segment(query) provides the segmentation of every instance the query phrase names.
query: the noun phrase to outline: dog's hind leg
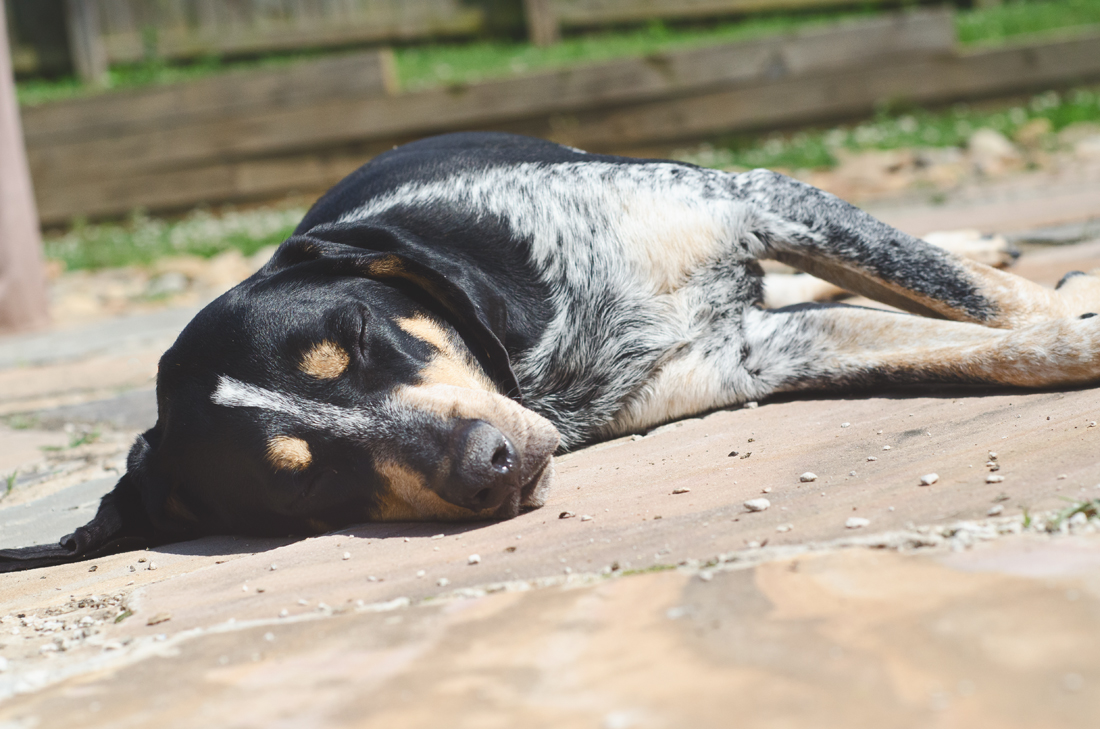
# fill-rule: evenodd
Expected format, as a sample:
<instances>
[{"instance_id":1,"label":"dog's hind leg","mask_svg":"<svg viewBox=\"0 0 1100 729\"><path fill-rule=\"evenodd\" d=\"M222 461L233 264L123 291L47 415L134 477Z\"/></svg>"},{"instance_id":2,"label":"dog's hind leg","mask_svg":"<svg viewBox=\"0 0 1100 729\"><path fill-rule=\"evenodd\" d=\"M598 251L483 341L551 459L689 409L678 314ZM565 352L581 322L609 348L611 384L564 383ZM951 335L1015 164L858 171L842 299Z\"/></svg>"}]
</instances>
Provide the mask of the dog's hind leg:
<instances>
[{"instance_id":1,"label":"dog's hind leg","mask_svg":"<svg viewBox=\"0 0 1100 729\"><path fill-rule=\"evenodd\" d=\"M985 265L968 260L894 229L830 194L776 173L759 170L733 177L734 192L762 215L752 233L760 240L759 256L775 259L827 281L839 287L923 316L982 324L989 327L1014 328L1038 321L1082 316L1100 310L1100 276L1070 277L1059 290L1053 290Z\"/></svg>"},{"instance_id":2,"label":"dog's hind leg","mask_svg":"<svg viewBox=\"0 0 1100 729\"><path fill-rule=\"evenodd\" d=\"M1061 319L1002 329L843 305L810 304L771 311L747 310L743 328L745 339L743 367L757 379L759 385L774 392L846 388L927 382L1007 385L1029 387L1073 386L1100 382L1100 317Z\"/></svg>"}]
</instances>

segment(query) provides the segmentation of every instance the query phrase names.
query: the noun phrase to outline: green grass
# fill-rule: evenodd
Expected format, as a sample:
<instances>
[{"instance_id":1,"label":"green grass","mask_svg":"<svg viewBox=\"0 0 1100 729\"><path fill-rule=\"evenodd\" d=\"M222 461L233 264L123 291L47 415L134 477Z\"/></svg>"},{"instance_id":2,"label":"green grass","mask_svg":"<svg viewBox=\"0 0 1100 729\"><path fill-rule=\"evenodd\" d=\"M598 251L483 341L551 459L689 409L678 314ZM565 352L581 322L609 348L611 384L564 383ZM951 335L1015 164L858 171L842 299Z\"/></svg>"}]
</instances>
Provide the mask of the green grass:
<instances>
[{"instance_id":1,"label":"green grass","mask_svg":"<svg viewBox=\"0 0 1100 729\"><path fill-rule=\"evenodd\" d=\"M137 212L127 222L94 224L78 222L64 234L47 236L43 243L47 257L62 262L67 270L91 269L148 264L164 256L187 255L210 257L233 248L249 256L267 245L277 245L289 236L306 211L299 208L286 209L261 209L246 211L228 211L216 216L205 210L198 210L179 220L153 218Z\"/></svg>"},{"instance_id":2,"label":"green grass","mask_svg":"<svg viewBox=\"0 0 1100 729\"><path fill-rule=\"evenodd\" d=\"M1037 2L1032 1L1009 0L1000 6L956 13L956 29L960 42L966 45L999 43L1022 35L1047 32L1077 26L1100 24L1100 0L1062 0Z\"/></svg>"},{"instance_id":3,"label":"green grass","mask_svg":"<svg viewBox=\"0 0 1100 729\"><path fill-rule=\"evenodd\" d=\"M449 84L471 83L487 79L624 58L644 56L676 49L699 47L768 36L848 18L873 15L872 10L759 17L718 23L704 27L670 27L657 21L641 28L599 32L565 38L555 46L540 48L526 42L486 41L462 44L439 44L397 49L395 56L400 84L403 89L414 90Z\"/></svg>"},{"instance_id":4,"label":"green grass","mask_svg":"<svg viewBox=\"0 0 1100 729\"><path fill-rule=\"evenodd\" d=\"M855 10L759 16L711 24L669 27L657 21L641 28L608 30L568 37L554 47L538 48L529 43L502 40L431 44L398 48L395 53L397 73L403 89L416 90L435 86L466 83L530 72L622 58L642 56L678 48L697 47L760 37L846 18L870 16L882 11L868 8ZM85 87L73 78L22 81L17 88L20 104L31 105L122 89L173 83L237 69L287 64L318 55L318 51L266 56L260 59L227 61L213 56L190 64L170 64L159 60L112 67L106 88ZM970 45L997 43L1026 34L1100 23L1100 0L1010 0L1001 6L957 11L956 26L961 43Z\"/></svg>"},{"instance_id":5,"label":"green grass","mask_svg":"<svg viewBox=\"0 0 1100 729\"><path fill-rule=\"evenodd\" d=\"M882 109L873 119L861 124L822 130L801 131L793 134L739 135L720 139L715 143L681 155L686 161L706 166L726 168L745 168L814 169L834 167L837 163L839 150L852 151L931 147L964 147L970 135L979 128L989 127L1011 137L1023 126L1037 119L1047 119L1054 133L1076 122L1100 123L1100 89L1081 88L1062 94L1052 91L1035 96L1027 103L994 110L976 109L962 103L944 111Z\"/></svg>"}]
</instances>

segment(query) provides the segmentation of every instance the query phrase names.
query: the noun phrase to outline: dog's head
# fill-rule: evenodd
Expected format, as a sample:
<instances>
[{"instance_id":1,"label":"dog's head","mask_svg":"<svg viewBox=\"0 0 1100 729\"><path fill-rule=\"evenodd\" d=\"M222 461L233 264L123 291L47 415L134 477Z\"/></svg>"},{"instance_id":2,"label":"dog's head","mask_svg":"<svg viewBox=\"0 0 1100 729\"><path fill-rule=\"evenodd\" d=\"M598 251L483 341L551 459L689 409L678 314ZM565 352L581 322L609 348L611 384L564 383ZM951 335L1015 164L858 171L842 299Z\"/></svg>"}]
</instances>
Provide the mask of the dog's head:
<instances>
[{"instance_id":1,"label":"dog's head","mask_svg":"<svg viewBox=\"0 0 1100 729\"><path fill-rule=\"evenodd\" d=\"M382 228L334 228L289 239L263 269L201 311L161 359L157 383L158 422L133 445L126 474L93 522L67 539L85 553L126 534L146 534L161 542L204 533L302 534L368 521L453 521L509 518L542 502L553 475L552 457L559 435L550 422L519 404L520 392L503 343L507 326L504 300L485 279L459 262L437 256L406 232Z\"/></svg>"}]
</instances>

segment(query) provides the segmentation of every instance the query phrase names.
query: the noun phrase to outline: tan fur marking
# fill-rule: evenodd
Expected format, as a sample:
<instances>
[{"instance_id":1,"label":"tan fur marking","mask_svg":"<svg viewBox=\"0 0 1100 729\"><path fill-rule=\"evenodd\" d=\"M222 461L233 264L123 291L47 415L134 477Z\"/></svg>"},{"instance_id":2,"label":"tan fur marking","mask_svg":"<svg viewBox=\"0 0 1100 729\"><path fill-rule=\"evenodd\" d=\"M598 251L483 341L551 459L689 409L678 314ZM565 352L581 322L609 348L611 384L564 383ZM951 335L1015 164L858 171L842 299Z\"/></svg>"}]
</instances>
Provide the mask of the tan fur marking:
<instances>
[{"instance_id":1,"label":"tan fur marking","mask_svg":"<svg viewBox=\"0 0 1100 729\"><path fill-rule=\"evenodd\" d=\"M299 370L319 379L335 379L345 372L349 364L350 359L348 353L342 348L333 342L326 340L316 345L304 354L299 364Z\"/></svg>"},{"instance_id":2,"label":"tan fur marking","mask_svg":"<svg viewBox=\"0 0 1100 729\"><path fill-rule=\"evenodd\" d=\"M303 439L287 436L277 436L268 441L267 454L267 460L277 469L282 470L299 471L308 467L312 461L312 456L308 444Z\"/></svg>"},{"instance_id":3,"label":"tan fur marking","mask_svg":"<svg viewBox=\"0 0 1100 729\"><path fill-rule=\"evenodd\" d=\"M191 522L197 522L198 520L194 514L179 498L177 494L171 493L168 497L165 503L165 510L170 516L180 520Z\"/></svg>"},{"instance_id":4,"label":"tan fur marking","mask_svg":"<svg viewBox=\"0 0 1100 729\"><path fill-rule=\"evenodd\" d=\"M991 382L1024 387L1044 387L1094 383L1100 380L1100 325L1092 320L1064 319L1042 322L1010 330L998 329L967 323L938 321L863 310L835 309L828 313L825 345L829 348L822 353L821 362L826 370L838 373L870 368L901 372L917 372L956 381Z\"/></svg>"},{"instance_id":5,"label":"tan fur marking","mask_svg":"<svg viewBox=\"0 0 1100 729\"><path fill-rule=\"evenodd\" d=\"M378 505L372 513L372 521L467 521L487 516L450 504L426 486L423 476L400 464L390 461L381 461L376 464L376 470L388 481L389 491L380 498Z\"/></svg>"},{"instance_id":6,"label":"tan fur marking","mask_svg":"<svg viewBox=\"0 0 1100 729\"><path fill-rule=\"evenodd\" d=\"M386 256L384 258L372 261L368 264L367 271L368 275L372 276L385 277L399 276L404 274L404 268L400 259L395 256Z\"/></svg>"},{"instance_id":7,"label":"tan fur marking","mask_svg":"<svg viewBox=\"0 0 1100 729\"><path fill-rule=\"evenodd\" d=\"M496 391L496 387L463 346L461 352L449 333L438 324L427 317L411 317L397 320L398 326L411 335L433 346L439 353L420 373L421 382L426 385L443 384L479 390Z\"/></svg>"},{"instance_id":8,"label":"tan fur marking","mask_svg":"<svg viewBox=\"0 0 1100 729\"><path fill-rule=\"evenodd\" d=\"M308 527L316 534L321 534L333 530L333 526L322 520L314 518L311 518L306 521Z\"/></svg>"}]
</instances>

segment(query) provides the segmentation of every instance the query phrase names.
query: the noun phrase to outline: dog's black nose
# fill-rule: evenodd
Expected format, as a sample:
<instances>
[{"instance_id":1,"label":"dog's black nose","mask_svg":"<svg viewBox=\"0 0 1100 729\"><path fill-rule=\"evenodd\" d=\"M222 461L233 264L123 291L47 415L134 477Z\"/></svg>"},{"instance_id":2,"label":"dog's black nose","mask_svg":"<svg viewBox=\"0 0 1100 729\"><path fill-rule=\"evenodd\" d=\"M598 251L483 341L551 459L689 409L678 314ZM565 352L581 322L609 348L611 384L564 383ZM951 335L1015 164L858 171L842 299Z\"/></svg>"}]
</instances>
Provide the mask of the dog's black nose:
<instances>
[{"instance_id":1,"label":"dog's black nose","mask_svg":"<svg viewBox=\"0 0 1100 729\"><path fill-rule=\"evenodd\" d=\"M498 429L486 422L475 420L462 424L454 433L451 477L445 486L443 496L452 503L476 511L495 508L519 487L519 466L520 456L512 442Z\"/></svg>"}]
</instances>

